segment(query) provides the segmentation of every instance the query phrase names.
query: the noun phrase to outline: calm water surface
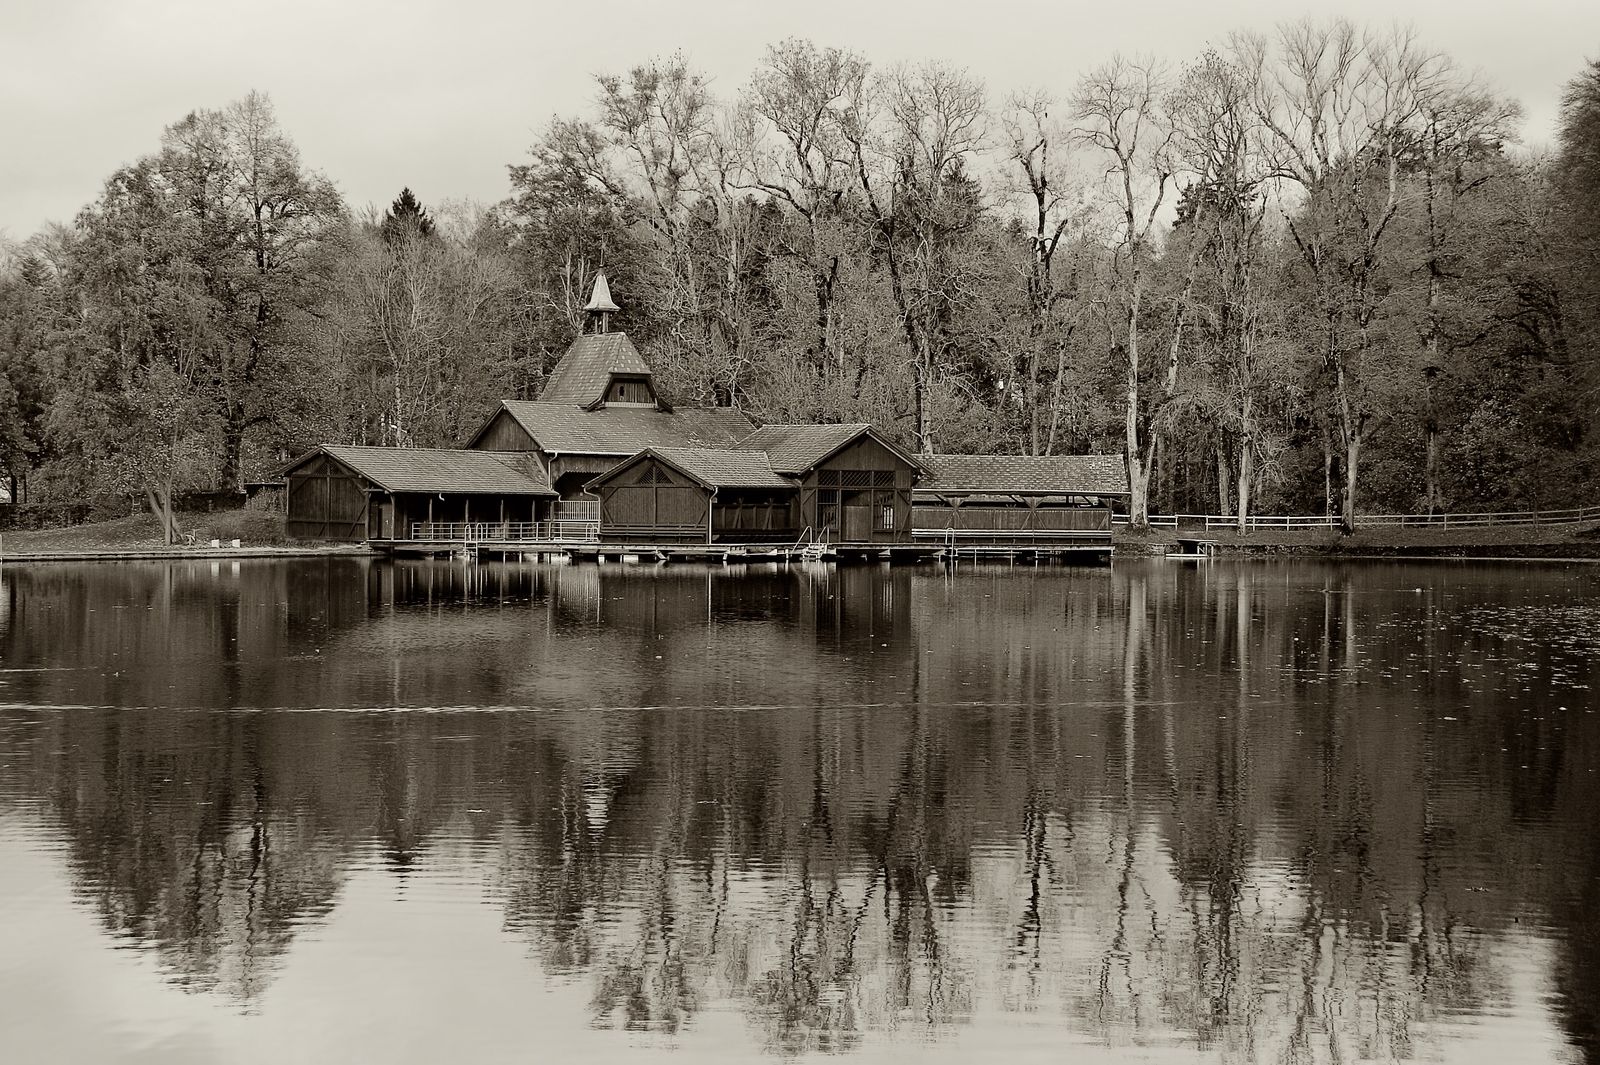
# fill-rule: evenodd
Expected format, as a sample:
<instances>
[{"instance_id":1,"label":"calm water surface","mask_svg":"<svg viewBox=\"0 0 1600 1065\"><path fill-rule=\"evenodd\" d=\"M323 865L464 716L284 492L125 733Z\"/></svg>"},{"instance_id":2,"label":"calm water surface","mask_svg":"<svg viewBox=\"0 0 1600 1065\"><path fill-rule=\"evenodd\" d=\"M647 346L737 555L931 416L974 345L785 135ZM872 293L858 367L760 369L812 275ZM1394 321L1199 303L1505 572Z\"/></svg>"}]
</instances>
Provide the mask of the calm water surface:
<instances>
[{"instance_id":1,"label":"calm water surface","mask_svg":"<svg viewBox=\"0 0 1600 1065\"><path fill-rule=\"evenodd\" d=\"M717 569L336 561L7 566L0 575L0 1057L7 1062L433 1062L717 1060L833 1055L858 1060L1269 1062L1600 1060L1600 569L1551 565L1122 563L1114 569Z\"/></svg>"}]
</instances>

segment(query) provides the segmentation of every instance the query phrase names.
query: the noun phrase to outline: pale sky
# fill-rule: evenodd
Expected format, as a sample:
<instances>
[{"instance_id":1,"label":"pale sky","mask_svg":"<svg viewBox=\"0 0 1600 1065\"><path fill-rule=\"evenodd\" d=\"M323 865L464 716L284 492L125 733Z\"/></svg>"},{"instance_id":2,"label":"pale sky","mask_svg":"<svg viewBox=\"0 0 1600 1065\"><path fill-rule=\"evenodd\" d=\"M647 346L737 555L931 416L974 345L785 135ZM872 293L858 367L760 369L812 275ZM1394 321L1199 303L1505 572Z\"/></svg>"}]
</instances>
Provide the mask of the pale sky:
<instances>
[{"instance_id":1,"label":"pale sky","mask_svg":"<svg viewBox=\"0 0 1600 1065\"><path fill-rule=\"evenodd\" d=\"M1526 107L1525 140L1532 147L1551 141L1561 85L1600 52L1600 3L1595 0L1275 0L985 0L888 3L857 0L779 2L464 0L0 0L0 235L21 240L49 221L69 221L114 169L156 149L162 129L195 108L219 107L253 88L268 92L305 162L333 179L353 206L385 204L406 184L427 204L450 199L498 200L508 193L506 165L520 160L553 113L578 113L594 96L592 77L681 50L728 96L744 85L767 45L790 35L853 48L878 65L932 57L957 62L985 81L995 103L1013 89L1038 85L1064 96L1080 73L1117 52L1151 52L1180 64L1232 29L1267 29L1284 18L1338 13L1377 27L1399 20Z\"/></svg>"}]
</instances>

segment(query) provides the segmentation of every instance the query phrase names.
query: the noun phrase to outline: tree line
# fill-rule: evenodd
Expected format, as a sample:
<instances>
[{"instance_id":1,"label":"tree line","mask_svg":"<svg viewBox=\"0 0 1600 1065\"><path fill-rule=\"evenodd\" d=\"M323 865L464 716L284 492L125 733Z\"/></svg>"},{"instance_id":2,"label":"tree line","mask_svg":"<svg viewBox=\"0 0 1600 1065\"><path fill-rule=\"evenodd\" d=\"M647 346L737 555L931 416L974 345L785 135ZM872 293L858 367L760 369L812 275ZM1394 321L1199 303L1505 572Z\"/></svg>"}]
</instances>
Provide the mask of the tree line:
<instances>
[{"instance_id":1,"label":"tree line","mask_svg":"<svg viewBox=\"0 0 1600 1065\"><path fill-rule=\"evenodd\" d=\"M169 125L154 152L116 171L75 219L7 247L0 271L0 462L17 501L146 495L157 507L184 488L238 489L318 441L457 446L502 397L531 398L575 334L595 272L607 270L626 328L677 402L737 405L766 420L872 421L916 452L1124 453L1135 524L1152 511L1338 513L1350 529L1361 511L1520 508L1594 502L1600 384L1600 64L1568 81L1554 150L1516 149L1520 107L1411 33L1329 21L1232 35L1183 62L1120 56L1059 86L995 97L965 70L941 61L881 68L856 52L790 39L769 47L745 85L723 94L681 54L601 77L586 114L554 118L510 175L503 202L425 206L406 188L387 210L353 208L298 152L261 93Z\"/></svg>"}]
</instances>

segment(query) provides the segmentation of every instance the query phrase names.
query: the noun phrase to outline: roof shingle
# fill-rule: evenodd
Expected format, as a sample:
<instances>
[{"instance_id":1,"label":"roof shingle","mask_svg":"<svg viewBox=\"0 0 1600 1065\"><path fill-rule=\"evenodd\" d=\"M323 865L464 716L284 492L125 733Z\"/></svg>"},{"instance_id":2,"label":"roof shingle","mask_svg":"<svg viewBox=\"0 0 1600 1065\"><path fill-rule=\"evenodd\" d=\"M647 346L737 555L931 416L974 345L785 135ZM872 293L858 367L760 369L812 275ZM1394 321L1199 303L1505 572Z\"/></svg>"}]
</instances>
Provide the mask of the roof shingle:
<instances>
[{"instance_id":1,"label":"roof shingle","mask_svg":"<svg viewBox=\"0 0 1600 1065\"><path fill-rule=\"evenodd\" d=\"M651 371L625 333L586 334L577 338L554 367L540 396L540 402L570 404L581 407L590 405L603 397L613 374L650 377Z\"/></svg>"},{"instance_id":2,"label":"roof shingle","mask_svg":"<svg viewBox=\"0 0 1600 1065\"><path fill-rule=\"evenodd\" d=\"M723 488L795 488L797 483L773 471L767 452L754 450L658 447L649 449L712 487Z\"/></svg>"},{"instance_id":3,"label":"roof shingle","mask_svg":"<svg viewBox=\"0 0 1600 1065\"><path fill-rule=\"evenodd\" d=\"M629 456L651 447L695 447L726 448L751 432L752 422L741 412L731 408L680 408L669 413L644 407L610 407L589 411L563 403L506 400L502 405L545 452Z\"/></svg>"},{"instance_id":4,"label":"roof shingle","mask_svg":"<svg viewBox=\"0 0 1600 1065\"><path fill-rule=\"evenodd\" d=\"M536 474L537 466L532 463L518 463L527 457L521 454L448 449L404 448L344 445L324 445L321 450L390 492L473 493L508 495L556 495L548 482Z\"/></svg>"},{"instance_id":5,"label":"roof shingle","mask_svg":"<svg viewBox=\"0 0 1600 1065\"><path fill-rule=\"evenodd\" d=\"M740 448L768 452L773 469L781 473L799 475L806 472L871 425L865 423L844 424L781 424L764 426L738 441Z\"/></svg>"},{"instance_id":6,"label":"roof shingle","mask_svg":"<svg viewBox=\"0 0 1600 1065\"><path fill-rule=\"evenodd\" d=\"M1127 472L1122 457L1115 455L1090 455L1037 457L990 455L934 455L918 457L931 476L917 486L919 490L1006 493L1010 492L1088 495L1120 495L1128 493Z\"/></svg>"}]
</instances>

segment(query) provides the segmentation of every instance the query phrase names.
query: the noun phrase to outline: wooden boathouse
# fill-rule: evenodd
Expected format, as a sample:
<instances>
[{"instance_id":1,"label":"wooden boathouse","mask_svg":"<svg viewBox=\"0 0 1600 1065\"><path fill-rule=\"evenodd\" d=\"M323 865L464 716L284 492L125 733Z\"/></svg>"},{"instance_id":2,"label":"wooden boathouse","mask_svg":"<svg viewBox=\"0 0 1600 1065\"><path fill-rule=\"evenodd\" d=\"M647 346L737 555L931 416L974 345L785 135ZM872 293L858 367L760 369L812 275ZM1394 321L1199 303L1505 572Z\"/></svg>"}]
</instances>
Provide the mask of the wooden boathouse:
<instances>
[{"instance_id":1,"label":"wooden boathouse","mask_svg":"<svg viewBox=\"0 0 1600 1065\"><path fill-rule=\"evenodd\" d=\"M910 543L912 488L923 467L865 423L834 425L769 425L742 438L734 449L649 447L593 479L587 489L599 502L599 538L606 542L661 543L817 542L866 546Z\"/></svg>"},{"instance_id":2,"label":"wooden boathouse","mask_svg":"<svg viewBox=\"0 0 1600 1065\"><path fill-rule=\"evenodd\" d=\"M515 531L531 533L550 518L550 505L557 497L536 463L515 455L440 449L323 445L291 462L281 473L286 485L286 533L293 539L358 542L416 539L460 539L471 524L493 526L503 536Z\"/></svg>"},{"instance_id":3,"label":"wooden boathouse","mask_svg":"<svg viewBox=\"0 0 1600 1065\"><path fill-rule=\"evenodd\" d=\"M871 424L777 424L758 427L736 408L675 407L660 393L650 368L625 334L605 331L612 304L602 276L588 310L601 329L578 337L555 366L538 400L502 400L461 450L324 444L286 466L288 535L296 539L366 542L386 551L428 554L451 551L678 557L929 557L959 552L1110 557L1112 506L1128 494L1121 459L1115 456L1026 457L961 455L911 456Z\"/></svg>"},{"instance_id":4,"label":"wooden boathouse","mask_svg":"<svg viewBox=\"0 0 1600 1065\"><path fill-rule=\"evenodd\" d=\"M608 543L662 544L738 542L789 543L799 538L798 492L794 482L775 473L765 451L651 447L596 478L589 488L599 501L599 539Z\"/></svg>"}]
</instances>

